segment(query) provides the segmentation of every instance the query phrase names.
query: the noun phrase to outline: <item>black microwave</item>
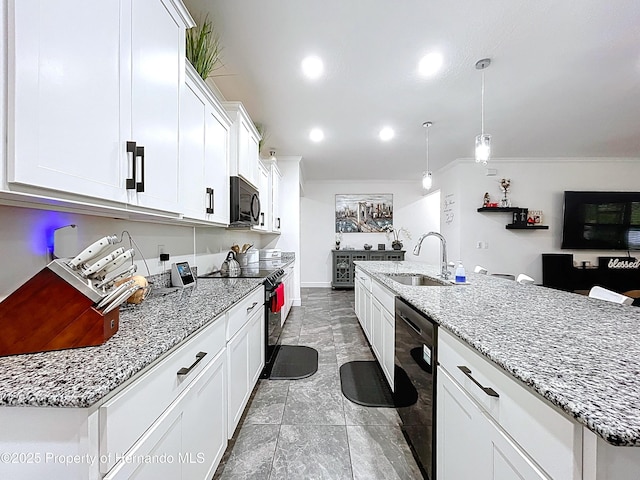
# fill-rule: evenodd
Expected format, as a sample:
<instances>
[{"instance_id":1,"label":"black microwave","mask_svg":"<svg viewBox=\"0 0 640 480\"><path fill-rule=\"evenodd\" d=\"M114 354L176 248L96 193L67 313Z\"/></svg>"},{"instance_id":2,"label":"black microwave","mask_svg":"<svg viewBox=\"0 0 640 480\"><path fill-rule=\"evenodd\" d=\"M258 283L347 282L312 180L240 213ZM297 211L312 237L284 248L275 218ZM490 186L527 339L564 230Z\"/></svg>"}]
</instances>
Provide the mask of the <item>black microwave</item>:
<instances>
[{"instance_id":1,"label":"black microwave","mask_svg":"<svg viewBox=\"0 0 640 480\"><path fill-rule=\"evenodd\" d=\"M238 226L243 225L257 225L260 217L261 209L259 194L257 190L243 179L237 176L230 176L230 224Z\"/></svg>"}]
</instances>

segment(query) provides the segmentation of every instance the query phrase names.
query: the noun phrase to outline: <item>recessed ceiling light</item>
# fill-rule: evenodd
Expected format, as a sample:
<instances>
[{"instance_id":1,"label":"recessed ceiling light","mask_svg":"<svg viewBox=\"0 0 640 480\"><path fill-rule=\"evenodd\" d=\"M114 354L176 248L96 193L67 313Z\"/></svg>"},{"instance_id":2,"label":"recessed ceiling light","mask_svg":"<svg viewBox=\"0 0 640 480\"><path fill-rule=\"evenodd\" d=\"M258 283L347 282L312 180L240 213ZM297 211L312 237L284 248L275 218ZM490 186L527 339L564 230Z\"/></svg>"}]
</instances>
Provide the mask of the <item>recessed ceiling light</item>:
<instances>
[{"instance_id":1,"label":"recessed ceiling light","mask_svg":"<svg viewBox=\"0 0 640 480\"><path fill-rule=\"evenodd\" d=\"M442 66L443 62L443 58L441 54L437 52L432 52L423 57L419 62L418 67L418 71L421 76L428 77L433 75L439 71Z\"/></svg>"},{"instance_id":2,"label":"recessed ceiling light","mask_svg":"<svg viewBox=\"0 0 640 480\"><path fill-rule=\"evenodd\" d=\"M322 130L318 128L315 128L310 131L309 137L311 141L315 142L319 142L323 140L324 138L324 134Z\"/></svg>"},{"instance_id":3,"label":"recessed ceiling light","mask_svg":"<svg viewBox=\"0 0 640 480\"><path fill-rule=\"evenodd\" d=\"M382 141L387 141L391 140L394 136L394 130L389 127L385 127L380 130L379 135L379 136Z\"/></svg>"},{"instance_id":4,"label":"recessed ceiling light","mask_svg":"<svg viewBox=\"0 0 640 480\"><path fill-rule=\"evenodd\" d=\"M302 70L305 76L311 79L317 79L322 75L324 67L322 61L319 57L315 56L308 56L303 60L301 64Z\"/></svg>"}]
</instances>

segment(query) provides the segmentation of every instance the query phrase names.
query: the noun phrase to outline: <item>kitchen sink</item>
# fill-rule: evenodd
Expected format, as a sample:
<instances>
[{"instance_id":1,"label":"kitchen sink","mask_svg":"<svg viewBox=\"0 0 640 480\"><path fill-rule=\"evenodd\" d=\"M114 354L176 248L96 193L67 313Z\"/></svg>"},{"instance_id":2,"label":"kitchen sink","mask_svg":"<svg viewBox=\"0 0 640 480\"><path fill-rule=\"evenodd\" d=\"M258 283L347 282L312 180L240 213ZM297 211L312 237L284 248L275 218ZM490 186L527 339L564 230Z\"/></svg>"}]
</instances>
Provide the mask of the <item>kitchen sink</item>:
<instances>
[{"instance_id":1,"label":"kitchen sink","mask_svg":"<svg viewBox=\"0 0 640 480\"><path fill-rule=\"evenodd\" d=\"M386 274L386 276L392 280L405 285L416 286L450 286L451 284L444 281L435 279L424 275L418 274Z\"/></svg>"}]
</instances>

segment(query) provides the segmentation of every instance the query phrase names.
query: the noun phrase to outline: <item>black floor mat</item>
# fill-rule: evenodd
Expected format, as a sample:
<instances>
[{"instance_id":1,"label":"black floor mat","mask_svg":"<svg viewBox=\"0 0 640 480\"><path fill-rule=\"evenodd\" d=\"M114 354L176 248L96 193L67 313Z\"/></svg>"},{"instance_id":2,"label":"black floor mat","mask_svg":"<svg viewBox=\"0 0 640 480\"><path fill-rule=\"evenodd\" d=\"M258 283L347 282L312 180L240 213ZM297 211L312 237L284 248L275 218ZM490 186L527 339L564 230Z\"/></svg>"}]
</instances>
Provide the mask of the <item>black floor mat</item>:
<instances>
[{"instance_id":1,"label":"black floor mat","mask_svg":"<svg viewBox=\"0 0 640 480\"><path fill-rule=\"evenodd\" d=\"M305 346L301 346L281 345L275 359L269 379L276 380L294 380L308 377L316 373L318 366L318 353L315 349Z\"/></svg>"},{"instance_id":2,"label":"black floor mat","mask_svg":"<svg viewBox=\"0 0 640 480\"><path fill-rule=\"evenodd\" d=\"M391 391L382 370L376 361L351 361L340 366L340 374L341 388L344 396L351 401L360 405L374 407L407 407L417 402L418 393L404 370L400 367L395 366L395 392Z\"/></svg>"}]
</instances>

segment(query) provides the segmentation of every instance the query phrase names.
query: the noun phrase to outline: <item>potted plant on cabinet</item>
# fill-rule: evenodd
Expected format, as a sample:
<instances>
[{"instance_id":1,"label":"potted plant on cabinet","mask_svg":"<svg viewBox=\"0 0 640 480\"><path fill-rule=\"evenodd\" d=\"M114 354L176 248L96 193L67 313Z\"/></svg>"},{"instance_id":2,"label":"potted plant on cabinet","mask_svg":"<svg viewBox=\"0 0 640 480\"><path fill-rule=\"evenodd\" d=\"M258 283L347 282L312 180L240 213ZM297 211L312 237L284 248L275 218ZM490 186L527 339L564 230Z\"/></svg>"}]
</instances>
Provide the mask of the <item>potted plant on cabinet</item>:
<instances>
[{"instance_id":1,"label":"potted plant on cabinet","mask_svg":"<svg viewBox=\"0 0 640 480\"><path fill-rule=\"evenodd\" d=\"M400 239L403 234L407 239L411 239L410 232L406 228L402 227L398 229L394 229L392 225L388 223L383 229L388 239L393 238L391 245L394 250L401 250L403 247L402 241Z\"/></svg>"}]
</instances>

